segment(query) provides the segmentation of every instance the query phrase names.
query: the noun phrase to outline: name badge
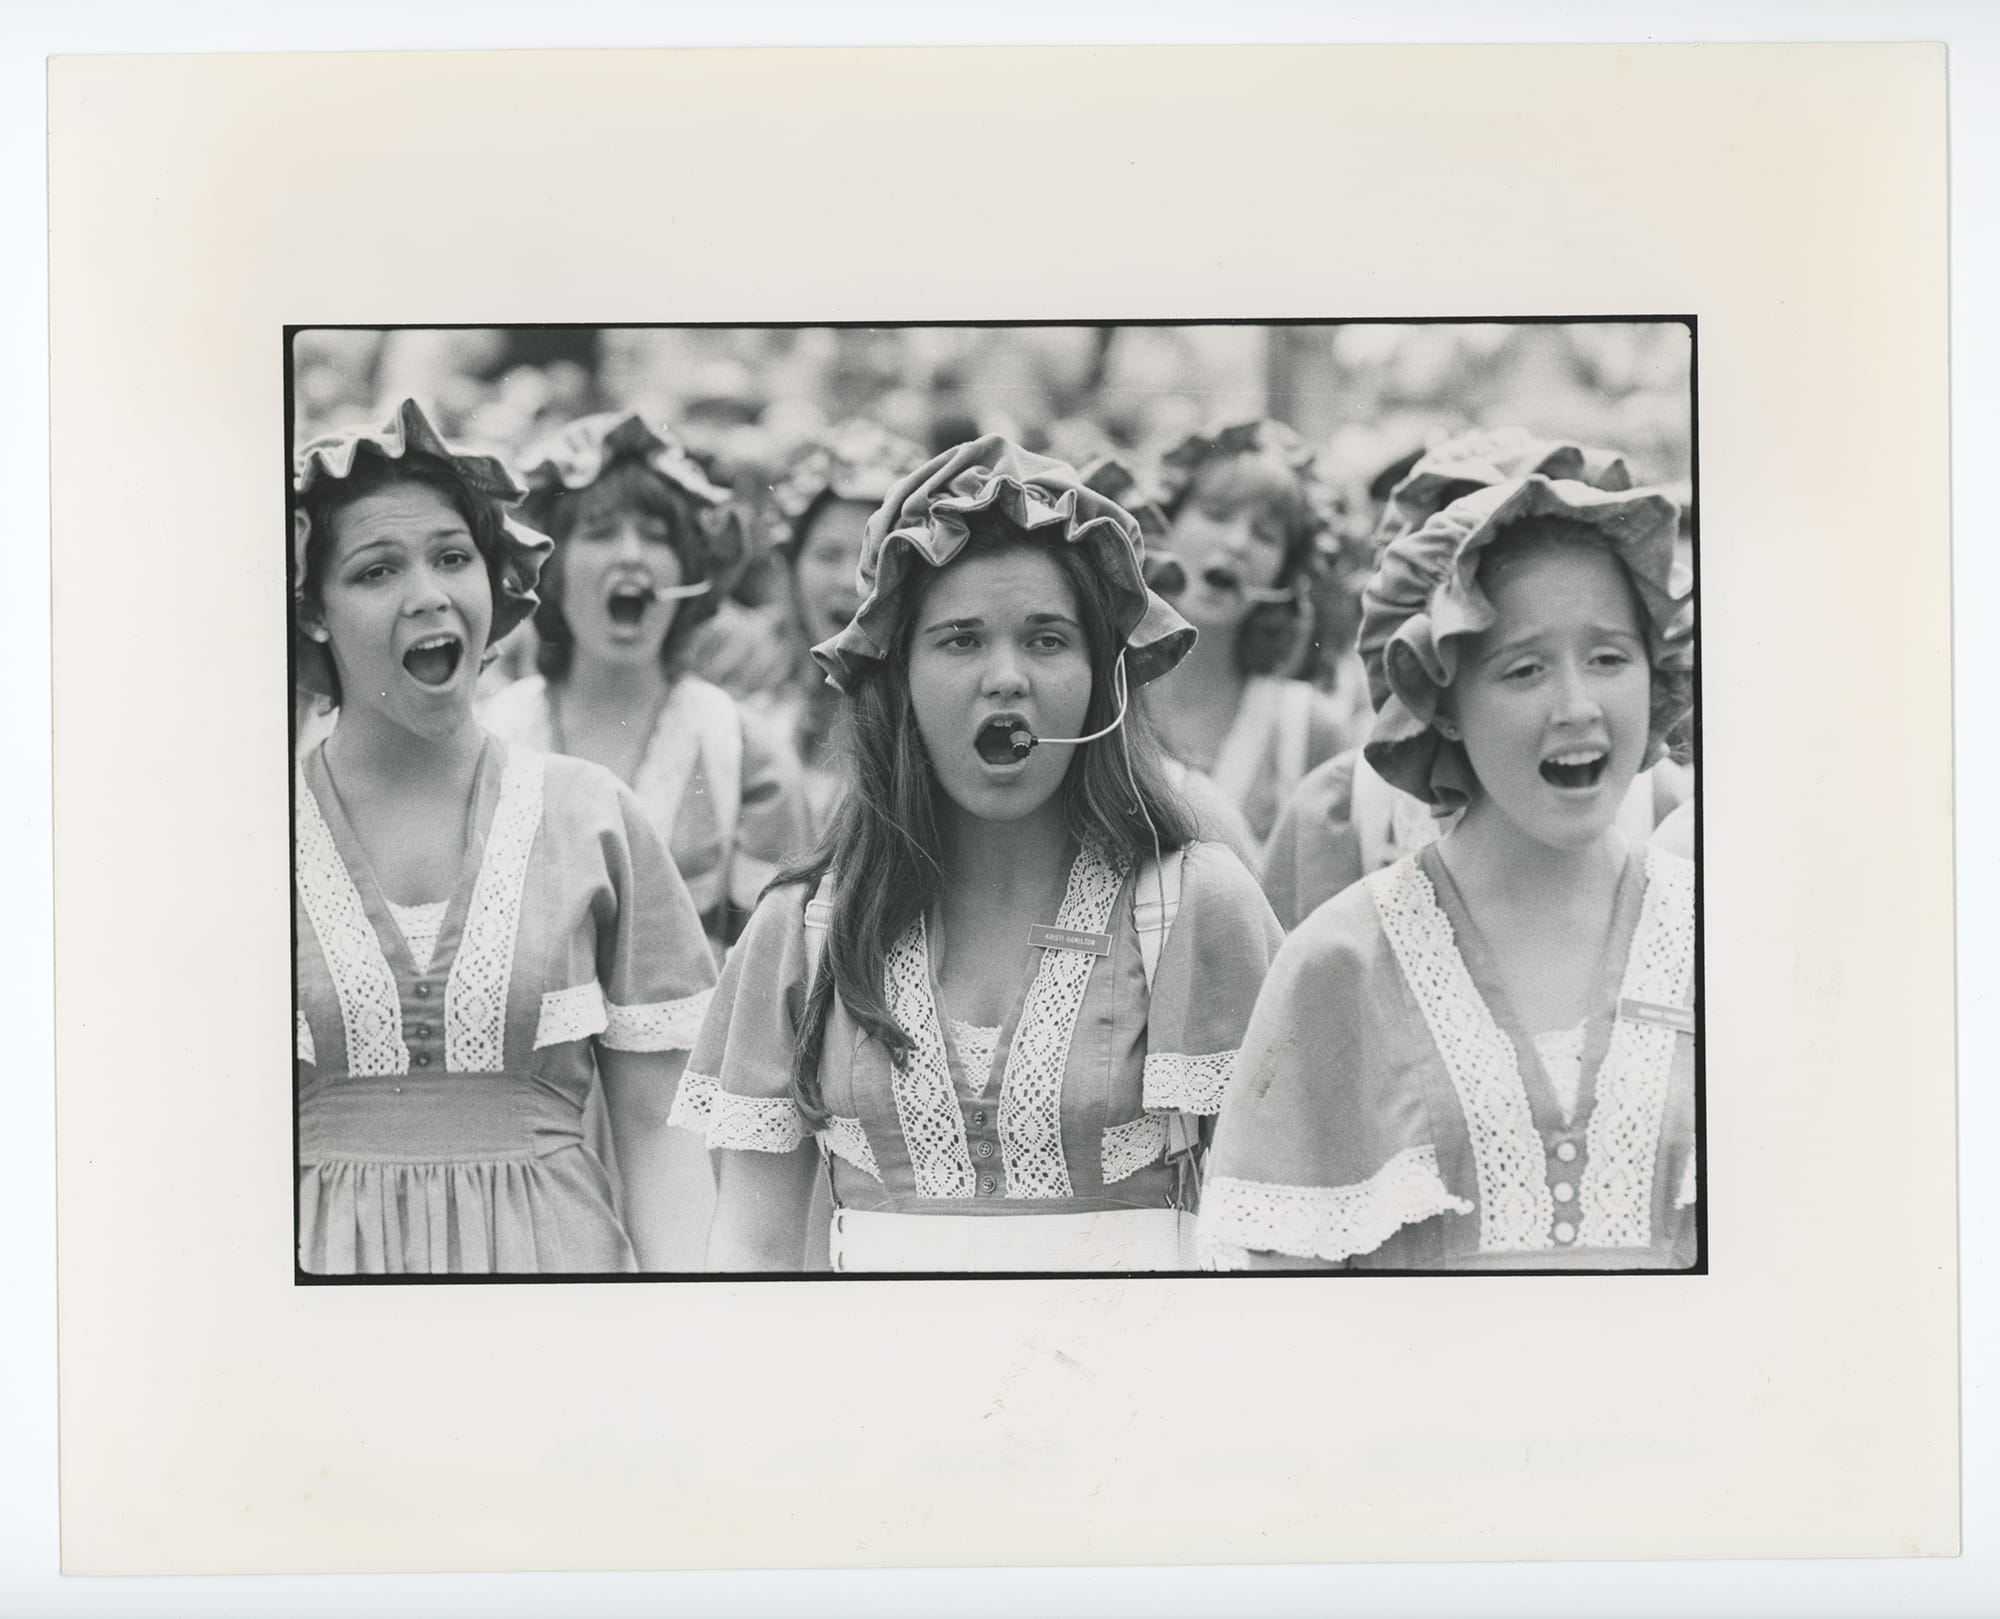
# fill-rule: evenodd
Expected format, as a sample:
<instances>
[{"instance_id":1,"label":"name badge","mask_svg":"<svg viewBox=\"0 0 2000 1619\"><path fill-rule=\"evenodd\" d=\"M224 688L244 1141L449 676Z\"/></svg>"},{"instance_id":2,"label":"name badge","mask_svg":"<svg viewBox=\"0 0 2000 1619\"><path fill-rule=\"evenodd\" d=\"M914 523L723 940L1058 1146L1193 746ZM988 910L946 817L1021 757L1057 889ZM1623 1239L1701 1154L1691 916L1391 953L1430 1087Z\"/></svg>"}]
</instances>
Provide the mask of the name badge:
<instances>
[{"instance_id":1,"label":"name badge","mask_svg":"<svg viewBox=\"0 0 2000 1619\"><path fill-rule=\"evenodd\" d=\"M1682 1033L1694 1034L1696 1028L1695 1013L1691 1008L1658 1004L1624 997L1619 1004L1619 1017L1623 1020L1664 1027Z\"/></svg>"},{"instance_id":2,"label":"name badge","mask_svg":"<svg viewBox=\"0 0 2000 1619\"><path fill-rule=\"evenodd\" d=\"M1110 935L1043 925L1031 925L1028 932L1030 946L1048 949L1068 950L1099 956L1109 956L1112 943Z\"/></svg>"}]
</instances>

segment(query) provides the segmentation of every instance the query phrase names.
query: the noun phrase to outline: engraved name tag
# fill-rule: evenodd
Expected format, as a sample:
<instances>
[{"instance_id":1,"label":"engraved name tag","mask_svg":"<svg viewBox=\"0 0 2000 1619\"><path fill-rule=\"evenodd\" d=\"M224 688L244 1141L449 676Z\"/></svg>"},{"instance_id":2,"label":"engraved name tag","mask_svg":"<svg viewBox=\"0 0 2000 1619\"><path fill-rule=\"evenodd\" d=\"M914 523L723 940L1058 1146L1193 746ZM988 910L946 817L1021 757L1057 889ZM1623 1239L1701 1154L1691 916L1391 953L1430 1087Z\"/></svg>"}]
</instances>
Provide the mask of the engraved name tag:
<instances>
[{"instance_id":1,"label":"engraved name tag","mask_svg":"<svg viewBox=\"0 0 2000 1619\"><path fill-rule=\"evenodd\" d=\"M1623 997L1619 1004L1619 1017L1624 1020L1660 1026L1679 1032L1693 1034L1696 1027L1695 1014L1692 1008L1665 1005Z\"/></svg>"},{"instance_id":2,"label":"engraved name tag","mask_svg":"<svg viewBox=\"0 0 2000 1619\"><path fill-rule=\"evenodd\" d=\"M1076 951L1105 957L1110 953L1112 941L1110 935L1043 925L1031 925L1028 931L1029 944L1035 947Z\"/></svg>"}]
</instances>

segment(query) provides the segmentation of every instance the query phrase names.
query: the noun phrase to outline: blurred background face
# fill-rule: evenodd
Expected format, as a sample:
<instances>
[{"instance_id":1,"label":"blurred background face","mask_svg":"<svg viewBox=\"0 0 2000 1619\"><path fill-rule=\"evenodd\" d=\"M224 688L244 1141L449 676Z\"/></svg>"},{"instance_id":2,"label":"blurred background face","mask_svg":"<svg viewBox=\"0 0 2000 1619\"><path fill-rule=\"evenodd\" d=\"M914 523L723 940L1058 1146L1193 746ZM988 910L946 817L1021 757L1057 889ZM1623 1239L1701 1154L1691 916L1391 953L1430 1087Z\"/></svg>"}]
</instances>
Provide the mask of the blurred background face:
<instances>
[{"instance_id":1,"label":"blurred background face","mask_svg":"<svg viewBox=\"0 0 2000 1619\"><path fill-rule=\"evenodd\" d=\"M1246 591L1273 588L1284 566L1288 532L1285 498L1291 491L1288 475L1247 454L1202 466L1172 522L1165 547L1181 560L1189 580L1176 606L1200 630L1228 630L1240 625L1253 604Z\"/></svg>"},{"instance_id":2,"label":"blurred background face","mask_svg":"<svg viewBox=\"0 0 2000 1619\"><path fill-rule=\"evenodd\" d=\"M683 583L684 567L671 541L670 525L662 515L623 506L582 512L562 544L560 605L575 641L577 655L602 663L641 664L656 661L680 604L656 599L655 591Z\"/></svg>"},{"instance_id":3,"label":"blurred background face","mask_svg":"<svg viewBox=\"0 0 2000 1619\"><path fill-rule=\"evenodd\" d=\"M1075 595L1059 567L1044 549L1024 547L968 557L943 569L918 606L907 667L913 712L933 770L946 796L963 811L985 820L1017 820L1043 808L1061 785L1075 749L1044 744L1017 758L1006 738L1018 724L1041 736L1082 735L1093 684L1090 656Z\"/></svg>"},{"instance_id":4,"label":"blurred background face","mask_svg":"<svg viewBox=\"0 0 2000 1619\"><path fill-rule=\"evenodd\" d=\"M391 484L337 509L330 518L328 552L320 587L319 627L324 631L341 684L343 710L368 709L418 735L440 738L450 735L468 715L492 621L492 591L487 569L463 515L443 493L421 483Z\"/></svg>"},{"instance_id":5,"label":"blurred background face","mask_svg":"<svg viewBox=\"0 0 2000 1619\"><path fill-rule=\"evenodd\" d=\"M1604 546L1562 543L1509 559L1481 578L1498 612L1496 623L1468 642L1447 701L1480 788L1466 818L1502 816L1522 835L1549 848L1584 848L1608 829L1645 756L1650 734L1651 671L1639 609L1624 569Z\"/></svg>"},{"instance_id":6,"label":"blurred background face","mask_svg":"<svg viewBox=\"0 0 2000 1619\"><path fill-rule=\"evenodd\" d=\"M872 509L857 502L835 500L824 503L813 515L799 542L794 568L802 625L809 643L817 643L846 628L859 604L857 577L863 531Z\"/></svg>"}]
</instances>

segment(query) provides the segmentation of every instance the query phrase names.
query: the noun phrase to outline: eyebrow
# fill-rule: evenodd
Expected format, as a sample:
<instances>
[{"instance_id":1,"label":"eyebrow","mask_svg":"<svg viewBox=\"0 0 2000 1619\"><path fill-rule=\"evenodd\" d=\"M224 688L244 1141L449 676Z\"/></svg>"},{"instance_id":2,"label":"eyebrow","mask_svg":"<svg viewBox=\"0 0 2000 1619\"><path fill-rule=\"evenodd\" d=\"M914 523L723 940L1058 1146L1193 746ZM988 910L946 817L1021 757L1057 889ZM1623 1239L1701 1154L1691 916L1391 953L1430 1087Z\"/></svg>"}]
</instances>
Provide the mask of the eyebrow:
<instances>
[{"instance_id":1,"label":"eyebrow","mask_svg":"<svg viewBox=\"0 0 2000 1619\"><path fill-rule=\"evenodd\" d=\"M985 627L986 621L982 618L974 616L939 621L926 627L922 632L927 635L946 630L960 631ZM1076 620L1066 614L1055 612L1036 612L1026 615L1026 622L1031 626L1058 624L1080 628Z\"/></svg>"},{"instance_id":2,"label":"eyebrow","mask_svg":"<svg viewBox=\"0 0 2000 1619\"><path fill-rule=\"evenodd\" d=\"M343 563L375 550L386 548L401 550L413 544L429 544L439 540L469 538L471 533L462 522L431 530L412 541L399 536L383 535L368 539L355 546L342 557Z\"/></svg>"},{"instance_id":3,"label":"eyebrow","mask_svg":"<svg viewBox=\"0 0 2000 1619\"><path fill-rule=\"evenodd\" d=\"M1542 630L1528 632L1495 646L1484 653L1480 660L1482 664L1496 660L1537 644L1550 632ZM1585 634L1594 639L1618 639L1643 644L1644 636L1639 630L1607 625L1594 625L1585 627Z\"/></svg>"}]
</instances>

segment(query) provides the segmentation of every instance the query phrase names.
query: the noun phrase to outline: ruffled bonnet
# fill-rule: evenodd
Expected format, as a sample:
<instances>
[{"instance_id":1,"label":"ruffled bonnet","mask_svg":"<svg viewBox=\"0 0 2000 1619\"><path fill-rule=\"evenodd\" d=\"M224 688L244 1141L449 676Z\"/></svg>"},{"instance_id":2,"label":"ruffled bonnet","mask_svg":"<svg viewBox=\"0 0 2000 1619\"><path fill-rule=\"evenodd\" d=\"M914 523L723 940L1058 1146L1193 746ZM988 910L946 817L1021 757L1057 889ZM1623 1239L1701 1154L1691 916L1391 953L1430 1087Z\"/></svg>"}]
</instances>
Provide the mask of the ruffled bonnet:
<instances>
[{"instance_id":1,"label":"ruffled bonnet","mask_svg":"<svg viewBox=\"0 0 2000 1619\"><path fill-rule=\"evenodd\" d=\"M1364 592L1359 644L1377 713L1364 753L1368 763L1387 780L1443 812L1464 806L1475 782L1462 748L1435 728L1439 698L1457 674L1460 642L1494 624L1498 613L1476 577L1482 551L1511 527L1531 518L1565 518L1599 533L1631 578L1643 609L1650 662L1655 672L1655 701L1646 766L1662 756L1664 734L1687 711L1685 702L1661 703L1662 675L1683 676L1693 667L1692 599L1678 582L1673 559L1680 512L1675 502L1659 492L1598 489L1583 482L1534 474L1473 490L1385 546ZM1685 683L1675 678L1667 688L1679 694Z\"/></svg>"},{"instance_id":2,"label":"ruffled bonnet","mask_svg":"<svg viewBox=\"0 0 2000 1619\"><path fill-rule=\"evenodd\" d=\"M1615 451L1570 441L1541 439L1515 426L1462 432L1428 449L1392 490L1376 527L1378 546L1422 526L1434 514L1471 491L1538 473L1552 480L1577 481L1605 490L1629 491L1634 483L1625 460Z\"/></svg>"},{"instance_id":3,"label":"ruffled bonnet","mask_svg":"<svg viewBox=\"0 0 2000 1619\"><path fill-rule=\"evenodd\" d=\"M1213 462L1245 455L1266 456L1282 464L1297 482L1314 551L1334 526L1336 503L1332 491L1320 473L1316 457L1297 432L1287 424L1271 418L1256 418L1224 424L1186 436L1160 457L1158 504L1171 519L1195 484L1202 469Z\"/></svg>"},{"instance_id":4,"label":"ruffled bonnet","mask_svg":"<svg viewBox=\"0 0 2000 1619\"><path fill-rule=\"evenodd\" d=\"M974 519L991 510L1024 530L1080 547L1111 589L1114 625L1124 641L1127 678L1140 685L1171 670L1194 644L1195 630L1144 581L1144 543L1137 520L1117 503L1087 486L1069 465L1022 449L998 434L988 434L935 456L899 480L866 524L858 573L861 604L847 628L813 648L813 656L833 684L846 692L870 664L879 664L891 656L899 595L909 587L921 588L930 570L944 567L964 548Z\"/></svg>"},{"instance_id":5,"label":"ruffled bonnet","mask_svg":"<svg viewBox=\"0 0 2000 1619\"><path fill-rule=\"evenodd\" d=\"M794 546L802 539L803 524L823 500L838 500L874 507L881 504L896 484L926 459L921 447L869 420L857 417L838 424L804 445L770 491L780 522L779 544Z\"/></svg>"},{"instance_id":6,"label":"ruffled bonnet","mask_svg":"<svg viewBox=\"0 0 2000 1619\"><path fill-rule=\"evenodd\" d=\"M746 548L743 526L732 494L711 481L684 446L669 430L652 428L637 412L611 411L580 417L528 448L523 457L527 490L523 514L538 526L553 531L556 510L563 495L587 489L623 461L644 466L689 500L695 513L699 555L688 559L702 577L718 580L718 592L743 561Z\"/></svg>"},{"instance_id":7,"label":"ruffled bonnet","mask_svg":"<svg viewBox=\"0 0 2000 1619\"><path fill-rule=\"evenodd\" d=\"M377 427L352 427L313 440L296 452L291 547L291 586L295 608L303 602L307 579L307 553L312 523L304 501L317 486L353 477L363 451L390 462L425 458L447 467L475 497L490 503L498 519L501 553L494 571L496 586L489 648L529 616L537 604L535 585L553 545L547 537L513 518L509 511L527 492L496 456L452 450L436 431L415 399L405 398L388 421ZM338 691L329 648L301 634L295 634L294 678L299 686L326 698Z\"/></svg>"}]
</instances>

